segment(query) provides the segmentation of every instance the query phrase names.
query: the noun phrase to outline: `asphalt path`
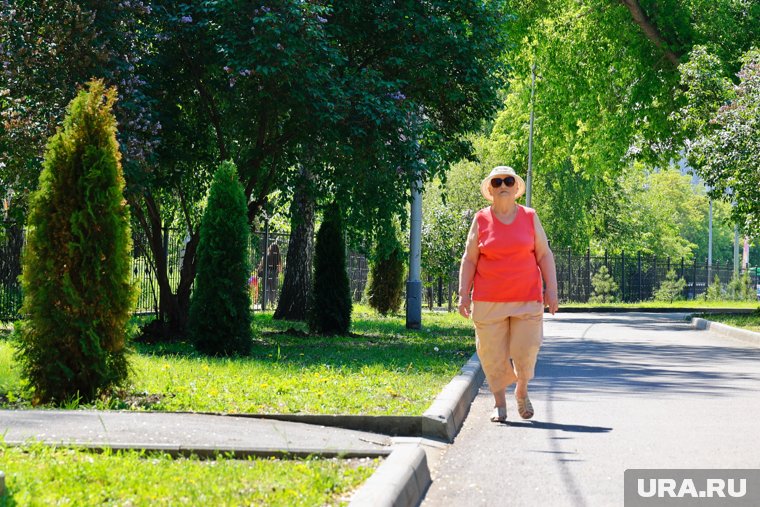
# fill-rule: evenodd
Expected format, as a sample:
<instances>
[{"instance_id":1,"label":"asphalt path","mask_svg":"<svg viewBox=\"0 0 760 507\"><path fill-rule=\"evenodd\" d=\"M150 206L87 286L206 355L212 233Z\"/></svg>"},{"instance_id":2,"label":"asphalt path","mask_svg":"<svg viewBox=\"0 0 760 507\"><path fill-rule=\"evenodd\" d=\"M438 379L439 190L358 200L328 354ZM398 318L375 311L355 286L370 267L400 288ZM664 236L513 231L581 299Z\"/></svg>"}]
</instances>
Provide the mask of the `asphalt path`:
<instances>
[{"instance_id":1,"label":"asphalt path","mask_svg":"<svg viewBox=\"0 0 760 507\"><path fill-rule=\"evenodd\" d=\"M623 478L625 469L760 468L760 347L691 328L684 314L558 314L545 319L545 337L530 394L537 415L530 421L520 420L513 396L508 397L508 424L495 424L488 420L494 402L485 384L473 403L461 432L432 470L433 482L422 503L423 507L499 505L520 506L623 506Z\"/></svg>"}]
</instances>

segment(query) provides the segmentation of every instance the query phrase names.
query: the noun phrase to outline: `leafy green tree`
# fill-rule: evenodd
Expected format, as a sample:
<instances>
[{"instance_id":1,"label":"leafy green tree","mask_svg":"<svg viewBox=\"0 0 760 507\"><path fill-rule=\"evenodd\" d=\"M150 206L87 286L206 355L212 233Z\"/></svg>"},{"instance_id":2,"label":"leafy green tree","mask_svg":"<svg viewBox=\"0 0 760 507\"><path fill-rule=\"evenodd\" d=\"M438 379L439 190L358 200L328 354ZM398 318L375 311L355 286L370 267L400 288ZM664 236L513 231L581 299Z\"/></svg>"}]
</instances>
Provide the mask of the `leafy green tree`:
<instances>
[{"instance_id":1,"label":"leafy green tree","mask_svg":"<svg viewBox=\"0 0 760 507\"><path fill-rule=\"evenodd\" d=\"M89 401L101 392L123 383L129 373L125 351L126 327L134 302L134 291L131 281L131 240L128 209L122 193L124 186L112 107L116 99L116 89L105 89L102 81L94 80L69 105L63 127L49 142L39 188L32 197L28 225L27 245L24 253L22 282L24 297L22 312L29 318L19 323L20 340L17 355L23 373L33 388L36 401L63 400L77 395Z\"/></svg>"},{"instance_id":2,"label":"leafy green tree","mask_svg":"<svg viewBox=\"0 0 760 507\"><path fill-rule=\"evenodd\" d=\"M509 34L519 46L505 55L513 71L502 109L489 136L495 152L521 174L527 173L529 118L531 107L531 68L536 68L533 162L533 205L542 217L554 245L584 249L594 237L618 226L620 191L613 183L633 161L661 167L679 156L686 134L680 127L677 114L688 100L677 92L682 86L679 63L688 61L692 47L704 45L716 55L723 76L738 70L740 54L756 44L756 34L760 26L760 6L757 2L670 0L663 2L627 0L621 2L560 0L553 2L509 1L509 9L516 15Z\"/></svg>"},{"instance_id":3,"label":"leafy green tree","mask_svg":"<svg viewBox=\"0 0 760 507\"><path fill-rule=\"evenodd\" d=\"M104 76L135 92L121 100L125 116L119 116L125 150L127 197L148 249L152 250L159 289L160 320L176 331L186 326L195 271L200 211L215 169L222 160L233 159L247 196L249 222L256 221L272 192L279 189L289 196L298 183L298 165L308 163L314 174L317 197L334 196L344 205L349 236L357 243L371 244L375 230L395 217L403 219L412 184L419 176L429 181L451 161L469 155L470 147L463 135L475 129L496 109L507 66L501 54L506 45L508 16L502 0L455 0L393 4L377 0L354 0L336 3L278 0L259 6L238 0L223 2L193 2L169 0L118 2L58 0L54 2L18 2L18 10L2 7L10 31L0 30L2 42L25 41L10 64L17 76L34 76L38 86L23 87L0 82L0 89L31 102L25 108L14 106L14 117L24 118L39 105L52 104L75 87L68 70ZM163 257L165 225L180 226L190 232L177 288L170 283L168 266ZM44 58L25 60L22 55L32 54L37 35L45 44ZM10 146L14 139L0 130L0 145ZM14 156L14 164L34 159L25 155ZM49 128L50 120L43 116L40 128Z\"/></svg>"},{"instance_id":4,"label":"leafy green tree","mask_svg":"<svg viewBox=\"0 0 760 507\"><path fill-rule=\"evenodd\" d=\"M616 296L618 289L618 285L613 279L606 266L601 266L598 270L592 277L592 283L593 291L589 301L592 303L607 303L616 301Z\"/></svg>"},{"instance_id":5,"label":"leafy green tree","mask_svg":"<svg viewBox=\"0 0 760 507\"><path fill-rule=\"evenodd\" d=\"M249 267L249 230L245 197L233 162L223 162L216 173L210 191L207 207L201 223L197 260L198 272L190 308L189 330L197 348L204 353L211 355L244 355L249 353L252 341L250 308L251 302L248 286Z\"/></svg>"},{"instance_id":6,"label":"leafy green tree","mask_svg":"<svg viewBox=\"0 0 760 507\"><path fill-rule=\"evenodd\" d=\"M479 190L480 181L492 170L488 160L487 146L482 139L475 138L476 155L480 162L462 161L452 164L446 175L445 180L434 180L427 185L423 197L422 246L422 264L425 274L435 277L449 277L453 271L457 270L463 252L468 231L475 213L489 203L481 197Z\"/></svg>"},{"instance_id":7,"label":"leafy green tree","mask_svg":"<svg viewBox=\"0 0 760 507\"><path fill-rule=\"evenodd\" d=\"M390 227L386 234L388 238L383 242L378 242L371 265L367 287L368 303L382 315L398 312L403 302L405 266L404 259L404 250L398 238L398 232L396 227Z\"/></svg>"},{"instance_id":8,"label":"leafy green tree","mask_svg":"<svg viewBox=\"0 0 760 507\"><path fill-rule=\"evenodd\" d=\"M21 222L27 206L29 194L38 181L46 142L61 122L66 104L75 97L80 84L94 76L105 80L106 84L118 86L118 100L114 107L114 113L120 126L117 136L122 154L125 175L150 157L157 128L143 90L144 76L135 70L151 39L145 29L152 8L147 0L132 0L128 2L112 2L100 0L57 0L41 2L22 0L11 0L0 4L0 145L0 197L12 195L10 212Z\"/></svg>"},{"instance_id":9,"label":"leafy green tree","mask_svg":"<svg viewBox=\"0 0 760 507\"><path fill-rule=\"evenodd\" d=\"M443 169L445 161L466 155L469 148L461 135L476 128L496 107L505 65L499 56L504 46L506 18L501 1L479 2L472 0L394 4L353 0L334 4L280 0L256 7L241 1L208 3L156 0L149 27L156 35L150 57L143 60L141 68L148 76L150 98L156 102L155 114L162 126L156 161L147 175L139 175L145 189L133 207L156 258L160 255L162 226L167 208L177 210L176 216L192 218L192 210L205 192L211 169L222 159L234 159L248 199L248 221L255 221L273 190L280 189L290 196L300 180L298 167L307 163L314 178L315 196L339 199L349 220L347 231L356 243L371 244L375 230L395 217L404 217L411 185L420 173L425 180ZM173 292L164 266L157 265L164 318L181 328L194 272L193 254L197 239L197 220L184 220L191 233L179 288ZM170 204L171 199L182 201L180 206Z\"/></svg>"},{"instance_id":10,"label":"leafy green tree","mask_svg":"<svg viewBox=\"0 0 760 507\"><path fill-rule=\"evenodd\" d=\"M677 300L683 300L683 292L686 286L686 281L682 278L677 277L675 270L670 269L667 274L665 280L662 281L659 287L655 292L654 296L654 300L659 301L665 301L671 303Z\"/></svg>"},{"instance_id":11,"label":"leafy green tree","mask_svg":"<svg viewBox=\"0 0 760 507\"><path fill-rule=\"evenodd\" d=\"M727 104L721 105L710 120L711 128L702 130L701 134L690 147L689 153L696 169L710 187L712 196L734 202L732 213L734 219L748 234L760 230L760 161L757 155L760 151L760 68L760 50L752 50L743 56L743 65L739 74L740 82L733 90L733 99ZM697 87L702 83L697 79L690 86Z\"/></svg>"},{"instance_id":12,"label":"leafy green tree","mask_svg":"<svg viewBox=\"0 0 760 507\"><path fill-rule=\"evenodd\" d=\"M352 302L346 265L346 251L341 211L338 205L333 203L325 210L324 219L317 234L315 247L314 284L310 297L309 311L307 318L309 328L312 333L325 334L346 334L350 330Z\"/></svg>"}]
</instances>

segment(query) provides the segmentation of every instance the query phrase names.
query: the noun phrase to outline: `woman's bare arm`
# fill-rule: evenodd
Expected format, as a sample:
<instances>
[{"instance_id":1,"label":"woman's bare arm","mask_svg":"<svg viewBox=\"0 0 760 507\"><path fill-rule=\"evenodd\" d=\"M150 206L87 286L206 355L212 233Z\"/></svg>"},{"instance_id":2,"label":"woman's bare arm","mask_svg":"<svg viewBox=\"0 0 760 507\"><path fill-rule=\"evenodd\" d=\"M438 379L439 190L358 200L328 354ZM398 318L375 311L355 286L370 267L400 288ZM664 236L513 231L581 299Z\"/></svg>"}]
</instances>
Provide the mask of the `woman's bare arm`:
<instances>
[{"instance_id":1,"label":"woman's bare arm","mask_svg":"<svg viewBox=\"0 0 760 507\"><path fill-rule=\"evenodd\" d=\"M554 257L548 243L548 240L539 218L535 215L534 225L535 233L535 254L543 279L545 286L545 294L544 301L551 314L555 314L558 309L558 301L557 284L556 267Z\"/></svg>"},{"instance_id":2,"label":"woman's bare arm","mask_svg":"<svg viewBox=\"0 0 760 507\"><path fill-rule=\"evenodd\" d=\"M459 275L459 299L458 310L461 315L466 318L470 318L471 308L471 291L479 256L477 219L475 217L469 230L464 253L461 260Z\"/></svg>"}]
</instances>

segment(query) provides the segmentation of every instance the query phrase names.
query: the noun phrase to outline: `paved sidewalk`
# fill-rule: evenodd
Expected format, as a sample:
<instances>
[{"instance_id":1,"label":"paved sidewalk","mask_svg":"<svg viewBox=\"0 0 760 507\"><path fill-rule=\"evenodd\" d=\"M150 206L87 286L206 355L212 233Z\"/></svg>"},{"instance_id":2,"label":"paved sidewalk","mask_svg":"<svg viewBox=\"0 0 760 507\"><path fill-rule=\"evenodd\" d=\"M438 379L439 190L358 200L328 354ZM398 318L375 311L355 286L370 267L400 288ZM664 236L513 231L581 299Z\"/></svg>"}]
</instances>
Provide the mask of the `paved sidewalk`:
<instances>
[{"instance_id":1,"label":"paved sidewalk","mask_svg":"<svg viewBox=\"0 0 760 507\"><path fill-rule=\"evenodd\" d=\"M513 397L509 397L509 425L498 425L488 421L493 400L486 387L482 387L458 436L431 472L433 480L422 505L428 507L504 505L517 506L602 506L623 505L623 472L632 468L760 468L760 441L757 422L760 418L760 347L692 328L682 314L560 314L546 319L545 340L530 395L537 413L531 422L519 419Z\"/></svg>"},{"instance_id":2,"label":"paved sidewalk","mask_svg":"<svg viewBox=\"0 0 760 507\"><path fill-rule=\"evenodd\" d=\"M353 457L358 456L385 456L391 452L391 437L372 433L266 419L216 415L145 412L38 410L0 411L0 432L6 443L17 444L32 439L52 443L73 444L96 448L105 447L116 449L153 449L179 454L209 455L216 451L231 452L239 456L275 456L285 454L296 456L312 455Z\"/></svg>"}]
</instances>

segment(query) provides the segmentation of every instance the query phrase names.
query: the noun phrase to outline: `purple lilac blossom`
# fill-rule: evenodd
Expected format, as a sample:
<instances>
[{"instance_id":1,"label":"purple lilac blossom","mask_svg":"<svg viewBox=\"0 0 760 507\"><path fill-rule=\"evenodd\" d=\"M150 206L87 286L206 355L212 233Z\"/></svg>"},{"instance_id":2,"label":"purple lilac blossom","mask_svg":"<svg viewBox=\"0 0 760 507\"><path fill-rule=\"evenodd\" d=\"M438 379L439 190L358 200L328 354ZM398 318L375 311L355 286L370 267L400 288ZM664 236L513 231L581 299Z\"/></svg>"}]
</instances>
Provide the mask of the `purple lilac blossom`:
<instances>
[{"instance_id":1,"label":"purple lilac blossom","mask_svg":"<svg viewBox=\"0 0 760 507\"><path fill-rule=\"evenodd\" d=\"M180 20L181 23L192 23L192 21L193 21L191 16L183 16Z\"/></svg>"}]
</instances>

